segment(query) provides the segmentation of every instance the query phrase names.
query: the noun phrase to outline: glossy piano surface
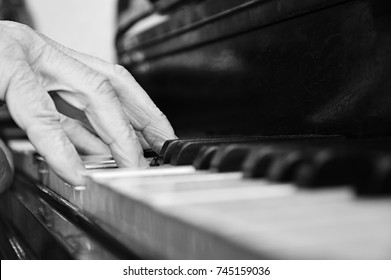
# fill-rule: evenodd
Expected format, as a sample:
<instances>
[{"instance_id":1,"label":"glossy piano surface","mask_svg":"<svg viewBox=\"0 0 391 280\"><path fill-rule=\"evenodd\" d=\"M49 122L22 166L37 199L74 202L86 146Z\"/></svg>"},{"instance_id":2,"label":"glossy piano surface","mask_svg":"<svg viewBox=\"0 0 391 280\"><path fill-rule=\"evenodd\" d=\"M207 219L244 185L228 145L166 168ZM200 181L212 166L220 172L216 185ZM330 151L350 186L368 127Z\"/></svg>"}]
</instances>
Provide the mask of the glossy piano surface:
<instances>
[{"instance_id":1,"label":"glossy piano surface","mask_svg":"<svg viewBox=\"0 0 391 280\"><path fill-rule=\"evenodd\" d=\"M17 177L13 189L1 197L1 207L3 224L7 227L7 237L20 253L16 256L5 255L5 258L38 259L116 259L123 257L117 253L101 244L94 234L89 233L82 229L69 219L60 211L51 205L41 197L37 196L36 187L29 181L21 177Z\"/></svg>"},{"instance_id":2,"label":"glossy piano surface","mask_svg":"<svg viewBox=\"0 0 391 280\"><path fill-rule=\"evenodd\" d=\"M389 91L391 87L390 82L391 6L389 1L376 0L328 1L319 0L297 1L288 0L280 1L219 1L206 0L202 1L185 1L175 9L154 13L154 19L147 17L120 34L117 39L119 62L127 67L168 117L180 135L217 135L240 134L268 135L283 134L338 134L359 136L364 135L384 135L389 133L391 116Z\"/></svg>"}]
</instances>

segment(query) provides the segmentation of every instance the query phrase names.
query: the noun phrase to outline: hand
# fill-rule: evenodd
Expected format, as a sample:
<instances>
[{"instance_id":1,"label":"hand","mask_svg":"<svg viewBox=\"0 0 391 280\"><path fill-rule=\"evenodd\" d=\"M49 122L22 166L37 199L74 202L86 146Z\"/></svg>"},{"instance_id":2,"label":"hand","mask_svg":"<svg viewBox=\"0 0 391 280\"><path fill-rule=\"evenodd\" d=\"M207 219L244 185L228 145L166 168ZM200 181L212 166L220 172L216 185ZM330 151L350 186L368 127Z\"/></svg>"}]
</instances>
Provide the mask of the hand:
<instances>
[{"instance_id":1,"label":"hand","mask_svg":"<svg viewBox=\"0 0 391 280\"><path fill-rule=\"evenodd\" d=\"M111 153L119 167L140 167L147 165L142 153L142 149L137 132L155 151L159 151L165 140L176 137L169 122L127 70L118 65L114 65L67 48L42 35L26 26L14 22L0 21L0 100L5 101L14 120L26 133L33 145L60 177L75 185L84 184L80 171L84 168L74 146L98 153ZM61 113L48 93L55 91L61 101L77 111L82 111L93 129L94 133L81 123Z\"/></svg>"}]
</instances>

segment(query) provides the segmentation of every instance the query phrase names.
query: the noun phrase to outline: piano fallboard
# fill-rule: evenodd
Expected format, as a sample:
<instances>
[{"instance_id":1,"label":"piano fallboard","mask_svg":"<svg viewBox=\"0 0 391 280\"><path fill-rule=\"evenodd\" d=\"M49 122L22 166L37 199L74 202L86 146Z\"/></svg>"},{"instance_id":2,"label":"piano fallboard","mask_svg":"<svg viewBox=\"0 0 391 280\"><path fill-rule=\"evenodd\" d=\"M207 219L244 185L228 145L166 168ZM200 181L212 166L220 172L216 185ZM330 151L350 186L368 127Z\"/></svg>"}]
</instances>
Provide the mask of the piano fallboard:
<instances>
[{"instance_id":1,"label":"piano fallboard","mask_svg":"<svg viewBox=\"0 0 391 280\"><path fill-rule=\"evenodd\" d=\"M154 14L119 32L117 43L119 62L127 67L171 121L179 136L224 135L335 134L356 136L371 135L388 135L390 131L390 77L391 7L390 1L376 0L326 1L322 0L246 1L184 1L180 8Z\"/></svg>"}]
</instances>

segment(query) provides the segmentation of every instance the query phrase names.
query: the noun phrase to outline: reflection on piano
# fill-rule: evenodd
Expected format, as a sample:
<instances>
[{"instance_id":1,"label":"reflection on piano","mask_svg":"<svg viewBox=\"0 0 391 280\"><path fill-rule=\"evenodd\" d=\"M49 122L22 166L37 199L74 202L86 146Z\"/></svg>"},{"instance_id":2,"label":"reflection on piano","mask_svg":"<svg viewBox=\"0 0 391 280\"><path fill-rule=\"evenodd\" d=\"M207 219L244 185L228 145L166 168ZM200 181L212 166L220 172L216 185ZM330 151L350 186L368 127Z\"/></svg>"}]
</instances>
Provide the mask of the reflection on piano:
<instances>
[{"instance_id":1,"label":"reflection on piano","mask_svg":"<svg viewBox=\"0 0 391 280\"><path fill-rule=\"evenodd\" d=\"M87 186L71 186L57 177L26 139L18 139L9 127L4 133L14 154L17 173L13 187L1 199L1 253L4 258L66 258L89 259L135 258L214 259L389 259L391 245L390 204L391 182L391 154L390 136L391 105L389 96L391 71L391 6L387 1L341 0L271 1L201 0L120 1L119 28L116 42L120 62L130 70L169 118L181 139L167 141L159 154L144 151L152 167L146 170L118 169L110 156L84 156Z\"/></svg>"}]
</instances>

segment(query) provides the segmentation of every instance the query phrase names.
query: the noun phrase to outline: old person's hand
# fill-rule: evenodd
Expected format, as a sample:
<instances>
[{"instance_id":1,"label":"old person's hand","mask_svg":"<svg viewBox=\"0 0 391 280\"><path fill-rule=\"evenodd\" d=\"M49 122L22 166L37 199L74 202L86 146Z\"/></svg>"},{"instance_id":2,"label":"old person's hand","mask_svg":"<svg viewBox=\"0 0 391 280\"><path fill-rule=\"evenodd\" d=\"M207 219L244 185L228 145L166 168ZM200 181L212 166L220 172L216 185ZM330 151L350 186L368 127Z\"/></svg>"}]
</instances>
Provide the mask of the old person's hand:
<instances>
[{"instance_id":1,"label":"old person's hand","mask_svg":"<svg viewBox=\"0 0 391 280\"><path fill-rule=\"evenodd\" d=\"M26 26L14 22L0 21L0 100L5 101L14 120L25 132L36 149L59 175L71 184L83 184L83 179L79 171L84 169L75 147L97 153L111 153L120 167L142 167L147 165L142 153L140 139L145 140L154 151L159 151L165 140L175 137L174 131L166 118L127 70L118 65L114 65L67 48L38 33ZM67 104L83 112L94 132L78 121L67 116L54 102L48 92L56 92L59 103Z\"/></svg>"}]
</instances>

